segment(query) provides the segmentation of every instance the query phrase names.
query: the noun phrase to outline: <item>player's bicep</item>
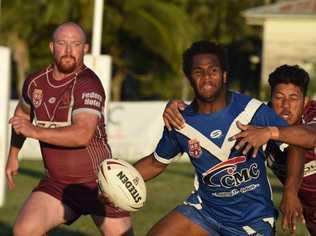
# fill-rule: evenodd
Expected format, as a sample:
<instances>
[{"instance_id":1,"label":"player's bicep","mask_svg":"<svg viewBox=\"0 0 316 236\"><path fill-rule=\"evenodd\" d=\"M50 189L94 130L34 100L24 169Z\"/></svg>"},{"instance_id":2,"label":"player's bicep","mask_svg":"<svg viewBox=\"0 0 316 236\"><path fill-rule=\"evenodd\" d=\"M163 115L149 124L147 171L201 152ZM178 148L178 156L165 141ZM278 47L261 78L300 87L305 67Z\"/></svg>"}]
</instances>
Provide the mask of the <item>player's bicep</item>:
<instances>
[{"instance_id":1,"label":"player's bicep","mask_svg":"<svg viewBox=\"0 0 316 236\"><path fill-rule=\"evenodd\" d=\"M73 126L77 129L80 129L83 134L87 136L82 138L90 138L91 139L95 132L99 120L99 116L95 113L85 112L80 112L75 114L74 114L72 118L72 122Z\"/></svg>"},{"instance_id":2,"label":"player's bicep","mask_svg":"<svg viewBox=\"0 0 316 236\"><path fill-rule=\"evenodd\" d=\"M161 173L166 169L167 165L160 162L155 159L154 154L151 154L143 158L134 164L134 166L139 172L141 174L145 181L149 180L153 178Z\"/></svg>"}]
</instances>

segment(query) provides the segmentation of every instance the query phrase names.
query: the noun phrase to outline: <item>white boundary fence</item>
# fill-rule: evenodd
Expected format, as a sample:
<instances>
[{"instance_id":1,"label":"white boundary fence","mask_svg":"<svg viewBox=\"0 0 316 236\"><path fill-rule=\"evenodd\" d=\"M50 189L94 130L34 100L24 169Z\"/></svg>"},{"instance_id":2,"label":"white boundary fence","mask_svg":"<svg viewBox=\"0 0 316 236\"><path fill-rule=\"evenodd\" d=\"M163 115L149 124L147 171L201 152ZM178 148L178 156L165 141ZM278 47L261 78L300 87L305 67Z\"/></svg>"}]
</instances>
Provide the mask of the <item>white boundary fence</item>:
<instances>
[{"instance_id":1,"label":"white boundary fence","mask_svg":"<svg viewBox=\"0 0 316 236\"><path fill-rule=\"evenodd\" d=\"M5 185L5 167L7 152L7 133L8 123L7 125L8 118L9 94L10 88L9 90L10 76L10 52L8 48L0 46L0 56L1 60L0 67L1 82L0 91L0 206L4 205Z\"/></svg>"}]
</instances>

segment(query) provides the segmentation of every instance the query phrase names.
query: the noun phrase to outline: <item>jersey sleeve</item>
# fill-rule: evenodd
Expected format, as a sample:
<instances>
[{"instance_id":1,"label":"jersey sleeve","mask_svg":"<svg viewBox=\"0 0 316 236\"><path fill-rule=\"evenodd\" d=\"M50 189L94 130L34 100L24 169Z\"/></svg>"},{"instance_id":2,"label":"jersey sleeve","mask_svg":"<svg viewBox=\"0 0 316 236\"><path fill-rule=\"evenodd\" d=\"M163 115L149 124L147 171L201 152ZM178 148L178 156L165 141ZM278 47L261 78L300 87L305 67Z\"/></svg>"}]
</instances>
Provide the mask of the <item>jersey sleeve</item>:
<instances>
[{"instance_id":1,"label":"jersey sleeve","mask_svg":"<svg viewBox=\"0 0 316 236\"><path fill-rule=\"evenodd\" d=\"M314 125L315 127L316 123L316 101L310 101L306 108L304 110L303 118L303 122L308 125Z\"/></svg>"},{"instance_id":2,"label":"jersey sleeve","mask_svg":"<svg viewBox=\"0 0 316 236\"><path fill-rule=\"evenodd\" d=\"M29 93L29 89L31 81L31 78L29 77L24 81L22 89L22 96L20 97L20 101L24 107L31 108L32 104L31 99L31 95Z\"/></svg>"},{"instance_id":3,"label":"jersey sleeve","mask_svg":"<svg viewBox=\"0 0 316 236\"><path fill-rule=\"evenodd\" d=\"M74 96L74 100L73 111L72 115L75 115L81 112L84 112L93 113L99 116L100 118L103 113L105 100L105 95L104 90L100 81L96 78L84 77L86 78L80 78L75 87Z\"/></svg>"},{"instance_id":4,"label":"jersey sleeve","mask_svg":"<svg viewBox=\"0 0 316 236\"><path fill-rule=\"evenodd\" d=\"M266 105L263 104L257 111L251 123L251 124L261 126L273 126L284 127L288 126L287 122L282 118L277 115L274 110Z\"/></svg>"},{"instance_id":5,"label":"jersey sleeve","mask_svg":"<svg viewBox=\"0 0 316 236\"><path fill-rule=\"evenodd\" d=\"M163 133L163 134L158 144L154 153L156 160L162 163L167 164L171 163L179 153L183 153L182 152L181 148L177 140L176 135L174 130L170 131L169 132L165 126Z\"/></svg>"}]
</instances>

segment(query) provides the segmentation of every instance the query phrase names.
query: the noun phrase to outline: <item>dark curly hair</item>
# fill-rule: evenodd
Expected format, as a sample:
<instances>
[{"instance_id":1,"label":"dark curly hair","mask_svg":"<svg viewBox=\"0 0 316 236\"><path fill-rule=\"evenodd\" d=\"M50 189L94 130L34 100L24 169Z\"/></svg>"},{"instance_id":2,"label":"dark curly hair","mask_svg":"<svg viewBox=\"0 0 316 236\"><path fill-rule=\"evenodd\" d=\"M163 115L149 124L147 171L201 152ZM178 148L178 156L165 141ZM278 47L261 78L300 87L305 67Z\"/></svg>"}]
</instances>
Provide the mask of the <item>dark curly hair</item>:
<instances>
[{"instance_id":1,"label":"dark curly hair","mask_svg":"<svg viewBox=\"0 0 316 236\"><path fill-rule=\"evenodd\" d=\"M187 78L191 79L191 73L193 62L193 57L198 54L212 54L216 56L218 58L222 71L227 71L228 69L227 61L225 52L224 48L220 45L213 42L207 41L197 41L192 44L191 47L186 50L183 54L183 71Z\"/></svg>"},{"instance_id":2,"label":"dark curly hair","mask_svg":"<svg viewBox=\"0 0 316 236\"><path fill-rule=\"evenodd\" d=\"M306 95L309 82L310 78L308 73L303 69L297 65L296 65L291 66L286 64L276 68L269 76L269 77L268 81L271 88L271 93L274 91L275 87L279 84L288 84L290 83L295 85L299 87L304 96Z\"/></svg>"}]
</instances>

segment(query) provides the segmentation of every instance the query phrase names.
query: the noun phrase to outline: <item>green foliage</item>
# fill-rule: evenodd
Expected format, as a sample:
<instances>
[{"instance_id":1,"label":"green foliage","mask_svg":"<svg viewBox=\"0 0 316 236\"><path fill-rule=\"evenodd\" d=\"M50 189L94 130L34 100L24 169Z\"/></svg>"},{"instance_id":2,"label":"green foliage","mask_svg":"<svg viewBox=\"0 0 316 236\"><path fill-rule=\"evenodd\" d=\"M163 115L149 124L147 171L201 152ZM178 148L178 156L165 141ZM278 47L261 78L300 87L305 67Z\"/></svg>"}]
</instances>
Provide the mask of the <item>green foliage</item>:
<instances>
[{"instance_id":1,"label":"green foliage","mask_svg":"<svg viewBox=\"0 0 316 236\"><path fill-rule=\"evenodd\" d=\"M181 63L181 56L183 52L194 40L201 39L215 40L225 44L230 44L237 40L243 40L247 36L257 36L258 32L252 27L247 27L240 13L244 9L262 4L263 0L250 1L210 0L106 0L104 8L102 47L102 52L111 55L113 60L113 68L112 95L119 101L122 97L122 85L131 78L139 84L136 93L138 99L154 96L161 99L176 97L185 97L186 91L185 84L182 80ZM47 0L3 0L0 26L0 43L9 46L12 50L17 72L13 73L20 86L27 74L51 63L51 57L48 47L52 32L58 24L67 21L74 21L82 24L88 33L89 39L92 34L93 13L94 1L88 0L69 0L65 1ZM154 88L151 96L149 88ZM243 83L242 79L237 81ZM147 91L143 88L148 87Z\"/></svg>"}]
</instances>

